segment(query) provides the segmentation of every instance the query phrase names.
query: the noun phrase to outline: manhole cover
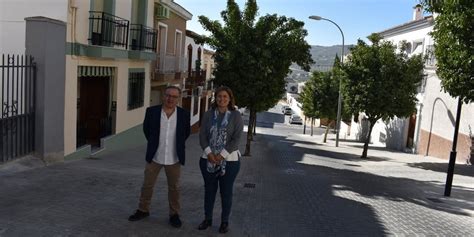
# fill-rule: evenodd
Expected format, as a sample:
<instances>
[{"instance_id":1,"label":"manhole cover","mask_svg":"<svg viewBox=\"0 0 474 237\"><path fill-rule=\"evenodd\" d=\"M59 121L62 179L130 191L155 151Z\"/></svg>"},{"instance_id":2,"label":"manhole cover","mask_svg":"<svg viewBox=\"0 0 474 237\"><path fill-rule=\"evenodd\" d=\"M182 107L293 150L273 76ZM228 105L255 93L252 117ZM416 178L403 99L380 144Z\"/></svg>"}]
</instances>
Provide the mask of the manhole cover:
<instances>
[{"instance_id":1,"label":"manhole cover","mask_svg":"<svg viewBox=\"0 0 474 237\"><path fill-rule=\"evenodd\" d=\"M244 186L244 188L255 188L256 185L253 183L245 183Z\"/></svg>"}]
</instances>

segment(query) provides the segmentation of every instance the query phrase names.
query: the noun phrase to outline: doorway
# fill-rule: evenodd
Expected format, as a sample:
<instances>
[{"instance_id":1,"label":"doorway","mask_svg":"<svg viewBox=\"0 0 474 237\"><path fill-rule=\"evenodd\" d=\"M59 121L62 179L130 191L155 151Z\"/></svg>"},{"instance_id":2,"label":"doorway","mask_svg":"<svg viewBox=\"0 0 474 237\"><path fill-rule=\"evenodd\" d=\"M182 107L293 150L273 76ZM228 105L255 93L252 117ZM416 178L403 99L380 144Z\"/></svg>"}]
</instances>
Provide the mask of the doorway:
<instances>
[{"instance_id":1,"label":"doorway","mask_svg":"<svg viewBox=\"0 0 474 237\"><path fill-rule=\"evenodd\" d=\"M89 143L93 147L100 147L100 139L111 134L111 123L112 121L108 113L110 101L109 97L110 77L104 76L88 76L79 78L78 118L78 128L77 139L78 147Z\"/></svg>"},{"instance_id":2,"label":"doorway","mask_svg":"<svg viewBox=\"0 0 474 237\"><path fill-rule=\"evenodd\" d=\"M413 148L414 144L414 137L416 122L416 112L412 114L409 119L409 125L408 129L407 142L406 147L409 148Z\"/></svg>"}]
</instances>

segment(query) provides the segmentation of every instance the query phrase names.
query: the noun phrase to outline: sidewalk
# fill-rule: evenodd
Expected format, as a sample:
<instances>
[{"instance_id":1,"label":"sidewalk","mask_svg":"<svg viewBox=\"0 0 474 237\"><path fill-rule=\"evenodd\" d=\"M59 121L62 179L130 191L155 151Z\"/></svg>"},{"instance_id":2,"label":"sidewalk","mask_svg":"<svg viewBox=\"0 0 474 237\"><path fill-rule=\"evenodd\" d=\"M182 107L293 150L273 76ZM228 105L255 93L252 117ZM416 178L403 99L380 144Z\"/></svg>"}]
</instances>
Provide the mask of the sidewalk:
<instances>
[{"instance_id":1,"label":"sidewalk","mask_svg":"<svg viewBox=\"0 0 474 237\"><path fill-rule=\"evenodd\" d=\"M270 128L258 128L256 138L252 145L252 157L243 157L241 170L235 184L233 212L231 217L230 232L225 236L323 236L444 235L470 236L474 231L474 168L465 166L456 166L452 196L446 199L443 195L446 161L409 154L369 148L369 159L363 161L359 158L361 150L358 143L342 141L339 148L335 148L332 140L327 144L322 144L318 137L296 134L282 135ZM187 140L187 161L182 170L181 195L183 225L179 230L168 225L168 208L165 176L163 171L159 176L149 218L138 222L130 222L126 219L136 209L143 175L145 145L126 147L119 151L105 152L93 158L71 161L46 167L0 174L0 236L221 236L217 230L220 223L220 201L217 197L214 214L214 226L209 230L199 231L195 228L203 220L203 183L198 164L201 149L198 145L198 137L196 133ZM241 152L245 147L245 135L241 143Z\"/></svg>"}]
</instances>

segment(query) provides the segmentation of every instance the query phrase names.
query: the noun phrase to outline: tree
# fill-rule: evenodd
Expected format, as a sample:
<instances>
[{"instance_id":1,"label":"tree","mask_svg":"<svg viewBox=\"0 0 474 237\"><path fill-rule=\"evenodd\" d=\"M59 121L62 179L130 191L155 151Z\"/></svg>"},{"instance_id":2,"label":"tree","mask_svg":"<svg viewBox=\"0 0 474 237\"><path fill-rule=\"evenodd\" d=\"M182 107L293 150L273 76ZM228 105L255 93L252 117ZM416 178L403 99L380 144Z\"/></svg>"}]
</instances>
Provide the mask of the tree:
<instances>
[{"instance_id":1,"label":"tree","mask_svg":"<svg viewBox=\"0 0 474 237\"><path fill-rule=\"evenodd\" d=\"M333 77L333 73L331 71L327 72L313 72L312 76L312 80L314 80L314 105L316 112L318 118L324 118L328 119L328 123L325 134L323 142L326 142L329 129L336 119L337 115L338 88L339 84L339 80Z\"/></svg>"},{"instance_id":2,"label":"tree","mask_svg":"<svg viewBox=\"0 0 474 237\"><path fill-rule=\"evenodd\" d=\"M435 42L435 48L434 53L437 60L437 67L436 72L440 79L443 90L454 97L458 97L458 106L452 148L450 155L447 178L444 196L450 196L456 157L456 149L462 106L463 103L469 103L474 101L474 46L473 42L474 36L474 2L471 0L459 0L433 1L423 0L424 5L428 7L428 11L439 13L435 19L434 29L431 33Z\"/></svg>"},{"instance_id":3,"label":"tree","mask_svg":"<svg viewBox=\"0 0 474 237\"><path fill-rule=\"evenodd\" d=\"M327 142L327 135L332 124L334 124L337 117L337 111L339 91L339 80L342 79L343 75L339 57L336 55L334 62L334 66L332 70L328 72L322 72L314 71L303 89L303 92L300 96L300 100L304 114L312 119L317 118L324 118L328 119L329 123L326 130L323 142Z\"/></svg>"},{"instance_id":4,"label":"tree","mask_svg":"<svg viewBox=\"0 0 474 237\"><path fill-rule=\"evenodd\" d=\"M302 89L301 93L300 93L298 98L298 102L301 103L301 107L303 114L305 117L304 125L306 129L306 119L309 118L311 119L311 131L313 131L313 120L318 117L317 116L317 112L315 109L314 105L315 89L313 77L311 77L305 84Z\"/></svg>"},{"instance_id":5,"label":"tree","mask_svg":"<svg viewBox=\"0 0 474 237\"><path fill-rule=\"evenodd\" d=\"M304 39L307 33L303 27L305 23L284 16L268 15L261 17L256 21L258 8L255 0L248 0L244 11L242 13L234 0L228 0L226 9L221 14L224 24L217 21L212 21L204 16L199 16L199 20L205 30L212 32L209 36L202 39L215 50L216 68L214 72L215 84L229 86L234 91L237 104L242 107L246 107L250 110L250 114L245 155L250 155L250 145L252 138L252 132L256 119L257 112L264 111L272 107L283 96L285 83L284 78L289 72L290 64L294 62L308 71L312 62L310 51L310 47Z\"/></svg>"},{"instance_id":6,"label":"tree","mask_svg":"<svg viewBox=\"0 0 474 237\"><path fill-rule=\"evenodd\" d=\"M377 120L382 119L386 121L395 117L406 117L412 114L415 110L417 89L423 77L423 60L421 55L417 55L409 58L403 50L396 52L396 47L389 42L382 42L380 36L375 33L368 37L373 45L367 45L364 41L359 40L356 46L351 49L351 54L348 61L344 67L345 76L343 82L343 91L345 99L345 106L351 114L357 115L360 113L364 113L369 123L369 131L365 141L363 152L361 158L366 158L372 130Z\"/></svg>"},{"instance_id":7,"label":"tree","mask_svg":"<svg viewBox=\"0 0 474 237\"><path fill-rule=\"evenodd\" d=\"M435 19L434 29L431 34L435 42L435 48L434 53L437 60L437 68L436 72L440 79L444 90L454 97L459 97L465 103L469 103L474 101L474 45L473 41L474 37L474 1L468 0L463 0L429 1L423 1L431 12L439 13Z\"/></svg>"}]
</instances>

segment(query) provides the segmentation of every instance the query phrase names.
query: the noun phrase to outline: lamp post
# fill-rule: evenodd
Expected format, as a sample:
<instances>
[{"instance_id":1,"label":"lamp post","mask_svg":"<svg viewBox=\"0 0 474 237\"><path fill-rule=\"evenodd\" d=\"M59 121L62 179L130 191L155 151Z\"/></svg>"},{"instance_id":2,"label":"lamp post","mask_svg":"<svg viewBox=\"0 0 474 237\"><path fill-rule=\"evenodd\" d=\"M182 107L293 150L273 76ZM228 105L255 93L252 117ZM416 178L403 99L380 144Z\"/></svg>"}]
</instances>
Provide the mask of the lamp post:
<instances>
[{"instance_id":1,"label":"lamp post","mask_svg":"<svg viewBox=\"0 0 474 237\"><path fill-rule=\"evenodd\" d=\"M338 147L339 143L339 135L341 119L342 96L341 91L341 78L339 78L339 82L338 99L337 115L336 128L336 147ZM343 67L344 49L344 36L343 32L339 26L333 21L322 17L313 15L314 16L309 16L309 19L316 20L323 20L328 21L335 25L339 30L342 36L342 49L341 60L341 64Z\"/></svg>"}]
</instances>

